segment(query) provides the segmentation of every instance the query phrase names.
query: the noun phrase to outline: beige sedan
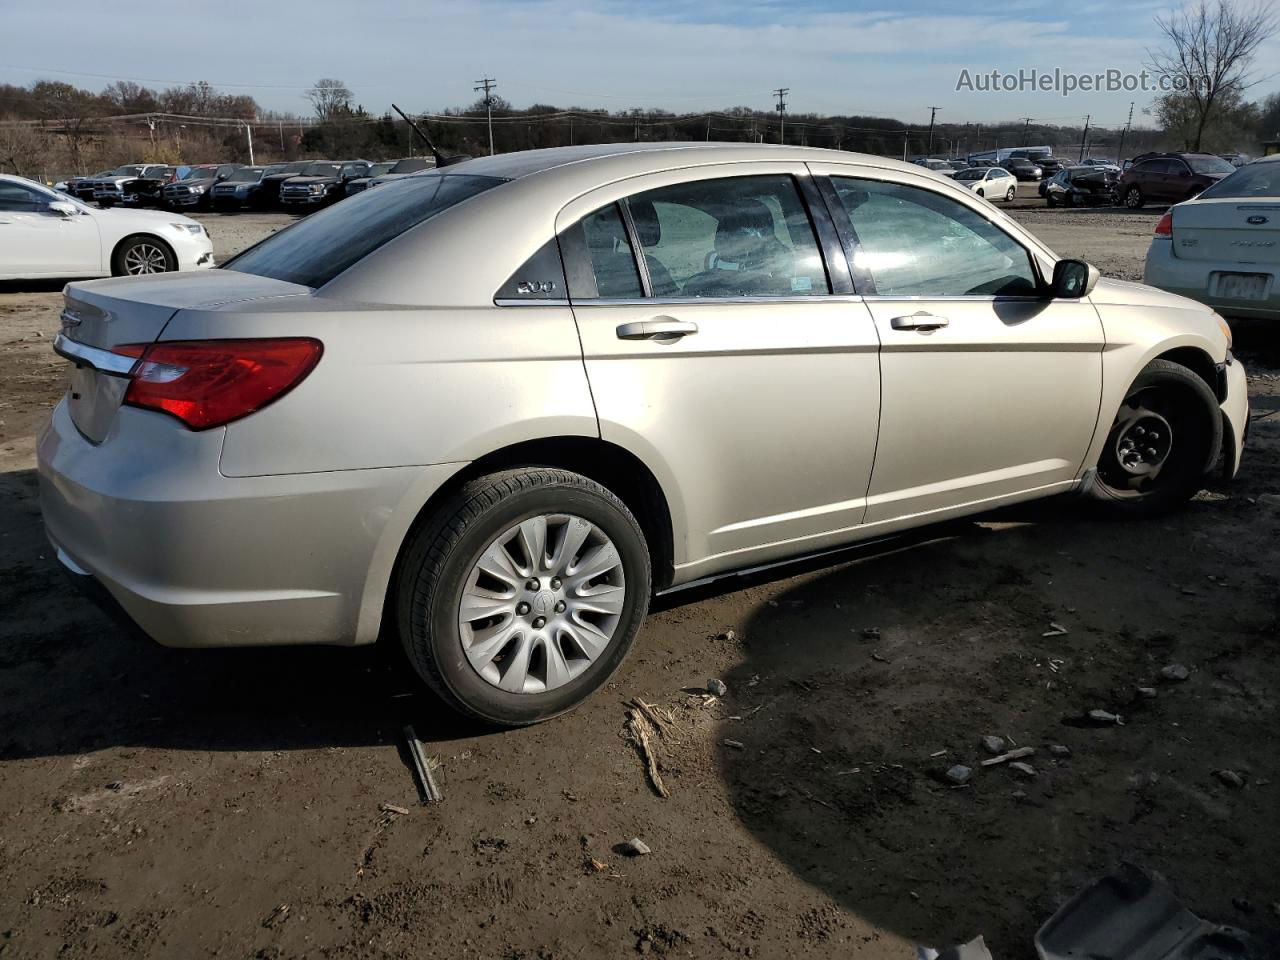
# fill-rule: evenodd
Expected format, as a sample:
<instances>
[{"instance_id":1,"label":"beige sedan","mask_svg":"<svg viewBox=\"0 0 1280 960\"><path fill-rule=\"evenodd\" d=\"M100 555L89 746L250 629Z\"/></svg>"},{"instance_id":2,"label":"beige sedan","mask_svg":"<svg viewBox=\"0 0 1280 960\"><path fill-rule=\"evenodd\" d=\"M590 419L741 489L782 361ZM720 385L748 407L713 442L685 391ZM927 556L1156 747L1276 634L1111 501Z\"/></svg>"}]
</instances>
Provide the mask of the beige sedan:
<instances>
[{"instance_id":1,"label":"beige sedan","mask_svg":"<svg viewBox=\"0 0 1280 960\"><path fill-rule=\"evenodd\" d=\"M496 155L401 178L294 224L211 272L70 284L57 349L70 363L70 387L38 442L41 495L47 531L65 568L161 643L184 646L400 641L419 676L451 706L499 725L529 724L572 708L607 680L631 647L654 594L1021 501L1074 492L1119 515L1152 514L1187 501L1213 466L1235 474L1247 412L1245 377L1220 318L1204 305L1136 284L1104 280L1085 262L1062 259L972 191L913 165L834 151L738 144L620 144Z\"/></svg>"}]
</instances>

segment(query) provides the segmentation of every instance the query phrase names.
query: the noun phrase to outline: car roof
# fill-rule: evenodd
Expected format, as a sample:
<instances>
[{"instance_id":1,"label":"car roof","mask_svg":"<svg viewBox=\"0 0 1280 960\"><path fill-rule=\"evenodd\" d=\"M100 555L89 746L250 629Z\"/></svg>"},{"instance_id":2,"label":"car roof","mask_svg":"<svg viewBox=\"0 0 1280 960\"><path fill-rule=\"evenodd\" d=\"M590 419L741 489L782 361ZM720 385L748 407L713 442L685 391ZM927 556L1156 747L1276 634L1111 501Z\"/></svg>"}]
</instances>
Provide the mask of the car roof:
<instances>
[{"instance_id":1,"label":"car roof","mask_svg":"<svg viewBox=\"0 0 1280 960\"><path fill-rule=\"evenodd\" d=\"M700 142L653 142L586 145L541 149L476 158L442 168L440 172L447 174L456 172L514 180L545 171L574 164L611 167L612 161L644 154L679 167L686 159L690 165L713 162L756 161L867 162L904 171L919 172L919 165L882 157L820 148L765 144Z\"/></svg>"},{"instance_id":2,"label":"car roof","mask_svg":"<svg viewBox=\"0 0 1280 960\"><path fill-rule=\"evenodd\" d=\"M1257 158L1251 161L1251 163L1280 162L1280 153L1277 154L1269 155Z\"/></svg>"}]
</instances>

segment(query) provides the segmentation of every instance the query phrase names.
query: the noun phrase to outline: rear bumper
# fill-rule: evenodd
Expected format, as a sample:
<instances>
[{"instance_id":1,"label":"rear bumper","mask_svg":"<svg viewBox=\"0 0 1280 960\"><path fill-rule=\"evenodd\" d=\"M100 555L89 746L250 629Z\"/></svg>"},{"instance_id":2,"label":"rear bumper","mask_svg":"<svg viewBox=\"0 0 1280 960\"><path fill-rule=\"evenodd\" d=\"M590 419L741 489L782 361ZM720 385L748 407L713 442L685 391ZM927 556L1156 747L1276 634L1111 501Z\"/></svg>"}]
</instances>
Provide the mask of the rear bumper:
<instances>
[{"instance_id":1,"label":"rear bumper","mask_svg":"<svg viewBox=\"0 0 1280 960\"><path fill-rule=\"evenodd\" d=\"M1168 238L1157 237L1152 240L1145 262L1143 282L1160 289L1193 299L1212 307L1224 316L1280 319L1280 266L1229 261L1208 261L1183 259L1174 256L1172 241ZM1264 300L1238 300L1221 298L1210 294L1212 275L1222 272L1270 274L1269 297Z\"/></svg>"},{"instance_id":2,"label":"rear bumper","mask_svg":"<svg viewBox=\"0 0 1280 960\"><path fill-rule=\"evenodd\" d=\"M423 502L456 467L413 467L230 479L218 471L224 430L193 433L164 415L122 407L104 443L92 445L76 429L62 401L39 437L37 452L41 507L48 536L68 572L109 608L117 608L151 638L166 646L199 647L318 643L352 645L376 640L390 573L403 538Z\"/></svg>"}]
</instances>

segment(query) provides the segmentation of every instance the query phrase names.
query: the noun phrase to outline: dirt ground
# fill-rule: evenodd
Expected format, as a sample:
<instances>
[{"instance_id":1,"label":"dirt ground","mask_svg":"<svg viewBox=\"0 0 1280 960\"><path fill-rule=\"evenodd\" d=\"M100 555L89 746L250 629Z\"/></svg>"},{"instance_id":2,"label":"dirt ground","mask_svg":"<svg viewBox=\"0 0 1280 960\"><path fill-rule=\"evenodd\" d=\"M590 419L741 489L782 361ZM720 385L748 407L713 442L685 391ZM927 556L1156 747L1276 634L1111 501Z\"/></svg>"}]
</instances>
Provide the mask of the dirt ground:
<instances>
[{"instance_id":1,"label":"dirt ground","mask_svg":"<svg viewBox=\"0 0 1280 960\"><path fill-rule=\"evenodd\" d=\"M500 734L459 725L409 683L395 658L377 650L173 651L129 637L64 585L42 533L35 494L33 434L60 392L61 367L48 348L57 323L59 285L0 287L0 957L472 957L537 960L653 954L672 957L799 956L913 960L912 942L940 945L982 934L999 960L1026 960L1036 928L1083 883L1127 860L1164 874L1192 910L1279 943L1280 680L1277 543L1280 526L1280 334L1239 324L1237 352L1249 366L1253 419L1244 465L1234 484L1215 482L1181 513L1148 523L1106 523L1059 502L930 530L915 541L667 602L650 616L631 657L609 686L573 715L530 729ZM1012 212L1061 253L1088 257L1110 275L1136 279L1156 212L1047 210L1026 202ZM635 696L673 711L674 727L656 744L670 799L656 797L624 732L626 704ZM1035 747L1034 778L995 766L957 788L935 777L955 762L977 767L984 734ZM403 723L412 721L438 763L444 803L421 807L398 741ZM279 216L207 217L220 258L284 222ZM1077 718L1093 708L1120 714L1122 725L1080 726ZM619 845L639 836L653 853L628 858ZM723 700L699 694L712 676L728 684ZM1170 663L1189 668L1184 683L1160 679Z\"/></svg>"}]
</instances>

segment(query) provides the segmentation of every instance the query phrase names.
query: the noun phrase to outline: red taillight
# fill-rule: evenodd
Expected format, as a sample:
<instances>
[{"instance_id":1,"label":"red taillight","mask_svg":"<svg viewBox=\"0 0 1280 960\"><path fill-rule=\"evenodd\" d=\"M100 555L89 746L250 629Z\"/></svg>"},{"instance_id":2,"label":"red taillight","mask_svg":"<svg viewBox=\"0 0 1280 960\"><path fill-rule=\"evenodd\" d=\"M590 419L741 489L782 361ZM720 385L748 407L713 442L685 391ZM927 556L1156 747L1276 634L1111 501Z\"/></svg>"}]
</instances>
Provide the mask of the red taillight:
<instances>
[{"instance_id":1,"label":"red taillight","mask_svg":"<svg viewBox=\"0 0 1280 960\"><path fill-rule=\"evenodd\" d=\"M324 350L320 341L308 338L282 339L240 339L162 342L116 346L115 353L138 358L130 373L130 382L122 402L128 405L155 410L175 416L193 430L203 430L239 419L267 406L301 382L315 366Z\"/></svg>"},{"instance_id":2,"label":"red taillight","mask_svg":"<svg viewBox=\"0 0 1280 960\"><path fill-rule=\"evenodd\" d=\"M1171 237L1173 222L1172 211L1168 211L1160 218L1155 227L1154 232L1154 236Z\"/></svg>"}]
</instances>

